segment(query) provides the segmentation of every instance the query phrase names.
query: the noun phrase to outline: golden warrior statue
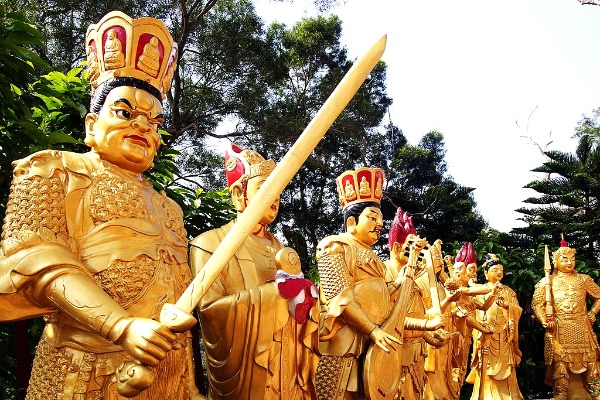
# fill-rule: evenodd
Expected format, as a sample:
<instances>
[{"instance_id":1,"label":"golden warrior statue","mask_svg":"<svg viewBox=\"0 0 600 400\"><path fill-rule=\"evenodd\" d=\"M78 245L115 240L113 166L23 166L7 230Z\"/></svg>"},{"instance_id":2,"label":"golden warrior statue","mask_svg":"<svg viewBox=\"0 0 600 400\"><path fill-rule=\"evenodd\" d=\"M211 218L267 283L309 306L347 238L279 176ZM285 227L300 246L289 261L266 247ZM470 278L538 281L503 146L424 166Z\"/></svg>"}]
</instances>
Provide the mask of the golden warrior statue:
<instances>
[{"instance_id":1,"label":"golden warrior statue","mask_svg":"<svg viewBox=\"0 0 600 400\"><path fill-rule=\"evenodd\" d=\"M364 399L362 384L362 357L367 351L370 341L386 351L394 351L398 339L379 328L389 315L392 307L391 293L395 292L394 282L382 260L372 251L371 246L379 240L383 223L380 206L384 176L382 169L362 167L356 170L343 172L336 180L340 202L344 211L345 233L327 237L318 244L316 257L321 281L320 293L321 311L319 347L321 355L316 376L318 400Z\"/></svg>"},{"instance_id":2,"label":"golden warrior statue","mask_svg":"<svg viewBox=\"0 0 600 400\"><path fill-rule=\"evenodd\" d=\"M93 62L91 112L85 117L86 143L92 150L84 154L55 151L41 151L14 163L14 175L2 234L0 264L0 317L6 321L45 315L46 327L37 347L27 400L68 399L122 399L117 392L115 373L122 362L131 359L152 366L155 374L154 384L136 399L201 399L193 381L191 350L188 334L175 334L157 321L162 305L176 300L190 282L191 276L187 262L187 242L180 208L163 193L156 192L141 173L152 167L153 158L160 143L158 129L163 122L163 77L175 59L177 48L164 24L152 18L132 19L121 12L112 12L87 30L86 45ZM158 72L151 76L137 65L143 45L155 38L158 42Z\"/></svg>"},{"instance_id":3,"label":"golden warrior statue","mask_svg":"<svg viewBox=\"0 0 600 400\"><path fill-rule=\"evenodd\" d=\"M209 289L199 304L200 319L207 357L210 399L250 400L269 399L296 400L315 398L314 374L318 360L316 352L318 338L317 307L311 320L311 308L316 304L318 293L315 287L301 275L297 254L284 247L267 228L276 218L279 208L279 199L276 199ZM276 165L272 160L265 160L259 153L231 145L225 156L226 175L233 203L239 215L244 212ZM193 239L190 257L193 270L198 273L233 226L232 222L224 226L204 233Z\"/></svg>"},{"instance_id":4,"label":"golden warrior statue","mask_svg":"<svg viewBox=\"0 0 600 400\"><path fill-rule=\"evenodd\" d=\"M579 398L589 398L590 383L600 377L598 358L599 347L596 335L592 329L592 325L600 308L600 288L589 275L578 273L575 269L575 249L569 247L565 241L561 239L561 246L553 253L554 269L553 274L549 274L536 285L532 302L532 306L535 316L546 329L545 357L547 366L546 383L554 387L554 399L559 400ZM588 297L593 301L588 311L586 301Z\"/></svg>"}]
</instances>

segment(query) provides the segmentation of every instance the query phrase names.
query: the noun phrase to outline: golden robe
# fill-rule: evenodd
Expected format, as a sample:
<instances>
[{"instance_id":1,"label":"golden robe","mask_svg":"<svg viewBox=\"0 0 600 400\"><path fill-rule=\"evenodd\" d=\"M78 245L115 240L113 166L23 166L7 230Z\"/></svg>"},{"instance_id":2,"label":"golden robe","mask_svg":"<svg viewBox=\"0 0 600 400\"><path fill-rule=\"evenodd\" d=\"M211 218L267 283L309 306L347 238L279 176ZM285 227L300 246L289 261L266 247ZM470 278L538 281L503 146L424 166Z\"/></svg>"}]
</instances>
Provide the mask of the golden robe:
<instances>
[{"instance_id":1,"label":"golden robe","mask_svg":"<svg viewBox=\"0 0 600 400\"><path fill-rule=\"evenodd\" d=\"M505 307L499 306L495 300L487 311L478 311L478 317L479 321L491 327L493 332L489 334L477 333L478 341L472 363L474 385L471 400L508 400L512 399L519 400L523 398L519 388L516 373L516 368L521 360L521 352L518 345L518 324L522 311L515 293L511 288L504 285L498 290L496 298L504 301ZM482 354L482 346L489 350L487 354ZM484 367L483 380L481 376L482 363ZM483 381L483 389L480 388Z\"/></svg>"},{"instance_id":2,"label":"golden robe","mask_svg":"<svg viewBox=\"0 0 600 400\"><path fill-rule=\"evenodd\" d=\"M201 328L206 350L209 386L209 399L252 400L267 399L297 400L314 398L314 372L319 359L316 354L317 336L316 308L314 320L309 320L304 324L298 324L288 311L288 301L281 296L272 281L277 270L275 255L282 246L269 232L272 246L265 246L256 242L252 236L248 237L208 290L199 305ZM192 269L198 273L232 226L232 222L222 227L203 233L193 240L191 252Z\"/></svg>"},{"instance_id":3,"label":"golden robe","mask_svg":"<svg viewBox=\"0 0 600 400\"><path fill-rule=\"evenodd\" d=\"M30 289L33 282L52 275L56 268L70 268L86 273L111 297L132 316L158 319L163 303L174 303L190 282L191 276L187 263L187 241L180 207L162 193L157 193L146 179L138 180L118 167L101 160L96 153L79 154L55 151L42 151L14 163L14 175L2 235L0 262L0 317L7 321L45 315L46 326L37 349L27 396L27 400L70 399L120 399L115 388L114 372L122 361L132 359L122 349L59 311L38 306ZM135 399L189 399L188 386L192 374L188 334L181 334L176 345L156 370L157 376L151 388Z\"/></svg>"}]
</instances>

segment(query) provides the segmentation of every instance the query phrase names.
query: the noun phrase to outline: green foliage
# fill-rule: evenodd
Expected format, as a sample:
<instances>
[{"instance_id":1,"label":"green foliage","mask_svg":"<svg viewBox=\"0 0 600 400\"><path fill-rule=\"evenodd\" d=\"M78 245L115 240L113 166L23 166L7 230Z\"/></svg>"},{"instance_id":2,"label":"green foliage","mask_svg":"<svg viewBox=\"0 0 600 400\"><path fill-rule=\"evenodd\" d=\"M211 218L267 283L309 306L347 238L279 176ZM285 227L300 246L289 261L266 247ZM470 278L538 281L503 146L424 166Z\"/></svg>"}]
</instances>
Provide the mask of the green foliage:
<instances>
[{"instance_id":1,"label":"green foliage","mask_svg":"<svg viewBox=\"0 0 600 400\"><path fill-rule=\"evenodd\" d=\"M3 215L11 174L7 172L12 170L10 163L14 160L26 155L34 145L40 141L46 140L46 136L32 120L32 109L42 104L41 99L34 94L31 85L39 75L39 71L48 71L51 67L31 49L31 45L39 45L43 42L43 38L33 25L29 24L21 13L6 13L4 7L0 7L0 83L0 144L0 190L2 194L0 198L0 215Z\"/></svg>"},{"instance_id":2,"label":"green foliage","mask_svg":"<svg viewBox=\"0 0 600 400\"><path fill-rule=\"evenodd\" d=\"M219 190L205 191L198 189L193 204L185 218L188 236L192 238L205 231L219 227L225 224L236 217L236 213L233 206L228 188Z\"/></svg>"},{"instance_id":3,"label":"green foliage","mask_svg":"<svg viewBox=\"0 0 600 400\"><path fill-rule=\"evenodd\" d=\"M446 152L442 133L433 131L425 134L417 146L410 145L404 140L400 140L392 152L391 162L387 170L388 183L386 193L388 201L383 202L384 215L394 215L396 207L400 207L411 215L417 231L421 236L432 240L441 239L445 242L472 240L486 225L482 217L475 209L476 205L472 193L473 189L462 186L446 174L447 166L444 158Z\"/></svg>"},{"instance_id":4,"label":"green foliage","mask_svg":"<svg viewBox=\"0 0 600 400\"><path fill-rule=\"evenodd\" d=\"M593 117L584 117L576 129L576 136L579 140L576 151L572 153L557 151L549 151L545 153L549 160L533 171L545 173L545 178L531 182L526 186L536 191L538 195L523 201L532 205L516 210L524 215L523 220L528 223L526 227L514 229L513 234L518 235L526 247L535 248L542 244L557 246L562 234L570 245L578 250L578 259L585 270L594 277L598 276L600 248L597 238L600 233L600 168L600 109L594 111Z\"/></svg>"}]
</instances>

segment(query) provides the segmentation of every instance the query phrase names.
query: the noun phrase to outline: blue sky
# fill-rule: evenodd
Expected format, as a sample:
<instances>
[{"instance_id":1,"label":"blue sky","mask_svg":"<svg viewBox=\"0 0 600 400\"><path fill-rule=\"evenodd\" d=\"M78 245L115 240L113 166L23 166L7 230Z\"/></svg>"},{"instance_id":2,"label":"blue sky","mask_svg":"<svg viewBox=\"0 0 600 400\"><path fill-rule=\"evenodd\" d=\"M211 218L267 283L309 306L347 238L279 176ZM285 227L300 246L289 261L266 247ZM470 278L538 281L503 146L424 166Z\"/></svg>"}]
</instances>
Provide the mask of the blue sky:
<instances>
[{"instance_id":1,"label":"blue sky","mask_svg":"<svg viewBox=\"0 0 600 400\"><path fill-rule=\"evenodd\" d=\"M329 11L340 17L343 23L342 41L352 58L356 58L384 33L389 40L383 59L388 65L388 94L395 100L390 110L391 121L402 130L411 144L416 144L425 133L436 129L444 134L449 172L459 184L476 188L474 194L480 211L493 228L506 231L521 224L513 210L523 205L520 201L536 193L521 187L537 177L529 171L545 161L536 144L548 149L574 151L575 141L571 139L578 120L600 106L600 7L580 4L577 0L504 0L495 2L476 0L369 0L349 0ZM266 22L279 21L290 26L300 18L316 15L308 1L296 0L292 3L255 0L257 12Z\"/></svg>"}]
</instances>

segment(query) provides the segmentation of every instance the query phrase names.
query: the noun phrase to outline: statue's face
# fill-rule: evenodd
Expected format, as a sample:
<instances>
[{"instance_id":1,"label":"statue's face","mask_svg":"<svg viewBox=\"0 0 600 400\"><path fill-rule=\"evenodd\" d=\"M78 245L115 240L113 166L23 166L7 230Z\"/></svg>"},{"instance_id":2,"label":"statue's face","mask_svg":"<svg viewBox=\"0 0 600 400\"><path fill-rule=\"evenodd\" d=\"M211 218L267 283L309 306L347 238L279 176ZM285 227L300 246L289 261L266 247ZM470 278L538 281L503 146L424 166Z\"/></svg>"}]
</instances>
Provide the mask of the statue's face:
<instances>
[{"instance_id":1,"label":"statue's face","mask_svg":"<svg viewBox=\"0 0 600 400\"><path fill-rule=\"evenodd\" d=\"M159 126L164 122L162 106L156 98L144 90L126 86L122 86L114 89L109 93L98 115L90 113L86 118L86 143L105 160L133 173L142 173L151 167L154 156L160 144Z\"/></svg>"},{"instance_id":2,"label":"statue's face","mask_svg":"<svg viewBox=\"0 0 600 400\"><path fill-rule=\"evenodd\" d=\"M471 263L466 266L467 271L467 274L469 278L473 278L476 277L477 273L477 264L475 263Z\"/></svg>"},{"instance_id":3,"label":"statue's face","mask_svg":"<svg viewBox=\"0 0 600 400\"><path fill-rule=\"evenodd\" d=\"M246 201L247 203L244 208L250 203L264 183L268 177L268 175L260 175L251 178L247 180L246 195ZM265 212L261 218L259 223L263 225L268 225L274 221L278 213L279 205L279 198L278 196L271 205Z\"/></svg>"},{"instance_id":4,"label":"statue's face","mask_svg":"<svg viewBox=\"0 0 600 400\"><path fill-rule=\"evenodd\" d=\"M571 255L567 254L562 254L557 257L556 262L556 266L560 272L566 273L570 273L574 271L575 265L575 255L573 254Z\"/></svg>"},{"instance_id":5,"label":"statue's face","mask_svg":"<svg viewBox=\"0 0 600 400\"><path fill-rule=\"evenodd\" d=\"M503 278L504 274L503 266L501 264L497 264L492 266L491 266L486 273L486 275L488 282L493 283L499 282Z\"/></svg>"},{"instance_id":6,"label":"statue's face","mask_svg":"<svg viewBox=\"0 0 600 400\"><path fill-rule=\"evenodd\" d=\"M458 262L453 265L452 274L454 279L455 278L459 280L465 286L468 282L469 276L468 278L467 270L466 266L464 262Z\"/></svg>"},{"instance_id":7,"label":"statue's face","mask_svg":"<svg viewBox=\"0 0 600 400\"><path fill-rule=\"evenodd\" d=\"M380 238L383 225L382 213L378 207L366 207L360 214L355 226L356 230L353 236L361 242L369 246L375 244Z\"/></svg>"}]
</instances>

